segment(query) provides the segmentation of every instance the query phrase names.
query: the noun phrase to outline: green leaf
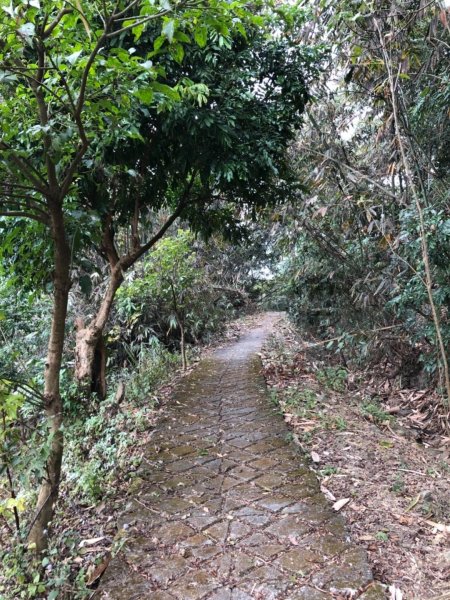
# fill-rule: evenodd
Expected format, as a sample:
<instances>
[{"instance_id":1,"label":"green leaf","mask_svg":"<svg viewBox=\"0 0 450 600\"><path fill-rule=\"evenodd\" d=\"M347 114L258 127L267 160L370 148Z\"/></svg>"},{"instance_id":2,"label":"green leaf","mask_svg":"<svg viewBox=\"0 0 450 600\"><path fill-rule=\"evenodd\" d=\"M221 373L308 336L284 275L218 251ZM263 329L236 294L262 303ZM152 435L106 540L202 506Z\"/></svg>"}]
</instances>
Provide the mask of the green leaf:
<instances>
[{"instance_id":1,"label":"green leaf","mask_svg":"<svg viewBox=\"0 0 450 600\"><path fill-rule=\"evenodd\" d=\"M161 93L168 97L170 99L174 101L180 101L180 96L179 92L175 89L165 84L155 81L150 83L151 88L156 92Z\"/></svg>"},{"instance_id":2,"label":"green leaf","mask_svg":"<svg viewBox=\"0 0 450 600\"><path fill-rule=\"evenodd\" d=\"M166 37L162 35L156 38L153 46L155 51L159 50L164 44L166 40Z\"/></svg>"},{"instance_id":3,"label":"green leaf","mask_svg":"<svg viewBox=\"0 0 450 600\"><path fill-rule=\"evenodd\" d=\"M189 44L191 41L190 37L185 33L179 30L175 32L174 37L177 41L184 43Z\"/></svg>"},{"instance_id":4,"label":"green leaf","mask_svg":"<svg viewBox=\"0 0 450 600\"><path fill-rule=\"evenodd\" d=\"M162 35L163 35L167 38L170 43L172 43L174 37L175 27L175 20L171 19L167 21L163 24L162 31Z\"/></svg>"},{"instance_id":5,"label":"green leaf","mask_svg":"<svg viewBox=\"0 0 450 600\"><path fill-rule=\"evenodd\" d=\"M152 102L154 97L154 93L152 89L150 88L143 88L136 90L133 94L134 96L140 100L143 104L150 105Z\"/></svg>"},{"instance_id":6,"label":"green leaf","mask_svg":"<svg viewBox=\"0 0 450 600\"><path fill-rule=\"evenodd\" d=\"M181 64L183 60L185 52L183 46L180 44L175 44L177 45L172 45L170 49L170 53L171 55L178 64Z\"/></svg>"},{"instance_id":7,"label":"green leaf","mask_svg":"<svg viewBox=\"0 0 450 600\"><path fill-rule=\"evenodd\" d=\"M196 42L200 48L204 48L206 46L208 35L208 31L205 25L201 27L197 28L194 33L194 38Z\"/></svg>"}]
</instances>

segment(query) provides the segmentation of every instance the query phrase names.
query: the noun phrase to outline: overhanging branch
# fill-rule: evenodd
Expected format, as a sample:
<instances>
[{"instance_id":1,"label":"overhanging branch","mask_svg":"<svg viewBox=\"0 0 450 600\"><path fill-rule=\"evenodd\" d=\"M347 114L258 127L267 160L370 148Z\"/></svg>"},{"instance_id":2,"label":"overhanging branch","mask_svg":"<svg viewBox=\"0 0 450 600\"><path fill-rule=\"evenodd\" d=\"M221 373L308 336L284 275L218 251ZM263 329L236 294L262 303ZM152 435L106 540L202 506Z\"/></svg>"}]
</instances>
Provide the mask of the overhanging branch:
<instances>
[{"instance_id":1,"label":"overhanging branch","mask_svg":"<svg viewBox=\"0 0 450 600\"><path fill-rule=\"evenodd\" d=\"M21 211L5 211L0 208L0 217L5 217L24 218L34 220L43 224L48 227L49 221L45 218L40 215L32 213L29 213Z\"/></svg>"},{"instance_id":2,"label":"overhanging branch","mask_svg":"<svg viewBox=\"0 0 450 600\"><path fill-rule=\"evenodd\" d=\"M196 173L193 173L191 178L185 189L181 199L176 209L159 230L150 240L126 256L121 258L120 263L122 269L126 270L132 265L161 239L169 228L182 213L185 208L195 179Z\"/></svg>"}]
</instances>

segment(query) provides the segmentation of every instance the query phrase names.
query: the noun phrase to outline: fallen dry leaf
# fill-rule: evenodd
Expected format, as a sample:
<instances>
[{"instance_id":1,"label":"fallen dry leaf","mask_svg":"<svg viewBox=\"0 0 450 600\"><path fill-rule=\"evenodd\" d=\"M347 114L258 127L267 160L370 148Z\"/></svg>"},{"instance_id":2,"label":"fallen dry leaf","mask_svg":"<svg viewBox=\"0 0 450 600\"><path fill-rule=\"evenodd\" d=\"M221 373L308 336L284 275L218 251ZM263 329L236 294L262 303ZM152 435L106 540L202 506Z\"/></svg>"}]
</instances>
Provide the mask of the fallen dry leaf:
<instances>
[{"instance_id":1,"label":"fallen dry leaf","mask_svg":"<svg viewBox=\"0 0 450 600\"><path fill-rule=\"evenodd\" d=\"M390 596L390 600L403 600L403 595L400 589L395 586L396 585L390 585L389 588Z\"/></svg>"},{"instance_id":2,"label":"fallen dry leaf","mask_svg":"<svg viewBox=\"0 0 450 600\"><path fill-rule=\"evenodd\" d=\"M339 500L333 504L333 508L335 511L339 511L351 501L351 498L344 498Z\"/></svg>"},{"instance_id":3,"label":"fallen dry leaf","mask_svg":"<svg viewBox=\"0 0 450 600\"><path fill-rule=\"evenodd\" d=\"M417 505L421 498L421 494L419 493L411 502L405 510L405 512L407 512L411 510Z\"/></svg>"},{"instance_id":4,"label":"fallen dry leaf","mask_svg":"<svg viewBox=\"0 0 450 600\"><path fill-rule=\"evenodd\" d=\"M393 513L393 516L397 519L400 524L407 525L411 525L414 521L413 517L405 515L397 514Z\"/></svg>"},{"instance_id":5,"label":"fallen dry leaf","mask_svg":"<svg viewBox=\"0 0 450 600\"><path fill-rule=\"evenodd\" d=\"M111 559L111 555L109 552L105 557L103 561L91 572L86 583L88 587L92 586L101 576L106 569Z\"/></svg>"},{"instance_id":6,"label":"fallen dry leaf","mask_svg":"<svg viewBox=\"0 0 450 600\"><path fill-rule=\"evenodd\" d=\"M318 463L321 462L321 459L318 453L314 451L311 451L311 458L314 463Z\"/></svg>"},{"instance_id":7,"label":"fallen dry leaf","mask_svg":"<svg viewBox=\"0 0 450 600\"><path fill-rule=\"evenodd\" d=\"M430 525L437 531L450 534L450 525L447 525L428 520L425 520L426 523Z\"/></svg>"},{"instance_id":8,"label":"fallen dry leaf","mask_svg":"<svg viewBox=\"0 0 450 600\"><path fill-rule=\"evenodd\" d=\"M92 545L96 544L102 540L105 539L106 536L100 536L100 537L85 539L80 542L79 547L82 548L86 546Z\"/></svg>"},{"instance_id":9,"label":"fallen dry leaf","mask_svg":"<svg viewBox=\"0 0 450 600\"><path fill-rule=\"evenodd\" d=\"M336 502L336 498L330 490L322 484L321 484L320 488L322 492L328 499L334 502L335 500Z\"/></svg>"}]
</instances>

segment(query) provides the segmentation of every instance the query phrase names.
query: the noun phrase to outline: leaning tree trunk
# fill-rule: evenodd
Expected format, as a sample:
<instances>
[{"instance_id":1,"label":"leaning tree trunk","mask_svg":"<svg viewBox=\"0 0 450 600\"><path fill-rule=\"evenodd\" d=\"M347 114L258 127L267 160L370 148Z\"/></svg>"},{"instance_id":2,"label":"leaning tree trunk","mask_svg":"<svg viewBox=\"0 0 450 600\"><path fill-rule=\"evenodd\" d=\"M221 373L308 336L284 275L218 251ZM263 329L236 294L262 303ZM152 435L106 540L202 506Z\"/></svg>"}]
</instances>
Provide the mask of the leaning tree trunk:
<instances>
[{"instance_id":1,"label":"leaning tree trunk","mask_svg":"<svg viewBox=\"0 0 450 600\"><path fill-rule=\"evenodd\" d=\"M60 394L60 372L62 360L68 299L70 284L70 250L66 237L61 205L54 204L51 215L51 219L54 249L54 301L51 328L45 370L44 396L45 402L45 412L49 429L50 451L46 466L46 471L41 482L34 520L27 540L40 552L46 548L48 540L47 529L53 517L55 503L58 497L63 449L63 438L62 425L63 415L62 402Z\"/></svg>"},{"instance_id":2,"label":"leaning tree trunk","mask_svg":"<svg viewBox=\"0 0 450 600\"><path fill-rule=\"evenodd\" d=\"M82 389L87 393L94 391L103 399L106 394L106 379L105 375L106 359L106 351L103 340L103 332L107 322L115 295L123 280L123 274L119 262L112 271L109 287L97 313L90 323L86 326L81 318L76 321L75 368L75 376Z\"/></svg>"},{"instance_id":3,"label":"leaning tree trunk","mask_svg":"<svg viewBox=\"0 0 450 600\"><path fill-rule=\"evenodd\" d=\"M76 329L75 358L75 376L84 392L88 394L92 392L96 393L100 399L104 399L106 395L106 348L101 330L99 330L91 326L86 327L83 318L78 318L75 323Z\"/></svg>"}]
</instances>

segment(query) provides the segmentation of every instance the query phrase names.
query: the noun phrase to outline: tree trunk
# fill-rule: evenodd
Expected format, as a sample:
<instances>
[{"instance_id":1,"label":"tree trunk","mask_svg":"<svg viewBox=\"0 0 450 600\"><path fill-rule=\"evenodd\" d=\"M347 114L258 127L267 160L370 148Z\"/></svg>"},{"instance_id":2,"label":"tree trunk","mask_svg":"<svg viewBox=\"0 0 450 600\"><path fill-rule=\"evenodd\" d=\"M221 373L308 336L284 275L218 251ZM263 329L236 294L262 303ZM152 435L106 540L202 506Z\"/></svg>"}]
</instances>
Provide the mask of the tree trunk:
<instances>
[{"instance_id":1,"label":"tree trunk","mask_svg":"<svg viewBox=\"0 0 450 600\"><path fill-rule=\"evenodd\" d=\"M87 391L97 387L98 382L94 376L94 371L96 352L101 352L99 346L110 312L116 292L124 280L124 272L130 268L135 262L153 247L182 213L190 191L195 179L193 175L176 209L151 239L141 246L137 232L137 218L140 211L135 212L134 235L134 248L120 259L114 243L114 231L111 214L106 216L104 223L102 242L102 255L107 257L111 268L110 282L107 292L96 315L86 328L82 319L78 319L75 353L75 376L79 383ZM103 368L101 384L101 393L106 396L106 363L102 362ZM101 359L105 361L105 353Z\"/></svg>"},{"instance_id":2,"label":"tree trunk","mask_svg":"<svg viewBox=\"0 0 450 600\"><path fill-rule=\"evenodd\" d=\"M101 334L95 349L94 356L92 380L91 391L97 394L102 401L106 396L106 361L107 355L103 335Z\"/></svg>"},{"instance_id":3,"label":"tree trunk","mask_svg":"<svg viewBox=\"0 0 450 600\"><path fill-rule=\"evenodd\" d=\"M112 272L108 289L97 313L87 327L82 319L78 319L76 324L77 328L75 354L75 376L80 385L84 388L86 392L96 391L102 399L106 396L106 351L103 340L103 332L108 319L115 295L123 280L121 265L117 263Z\"/></svg>"},{"instance_id":4,"label":"tree trunk","mask_svg":"<svg viewBox=\"0 0 450 600\"><path fill-rule=\"evenodd\" d=\"M180 334L180 339L181 337L180 344L181 348L182 364L183 371L186 371L187 367L186 347L185 340L185 330L181 320L179 320Z\"/></svg>"},{"instance_id":5,"label":"tree trunk","mask_svg":"<svg viewBox=\"0 0 450 600\"><path fill-rule=\"evenodd\" d=\"M60 479L63 448L63 433L61 428L63 417L62 402L60 394L60 372L62 360L68 299L70 284L70 250L66 237L62 209L60 204L52 204L51 219L54 249L54 301L51 328L45 370L44 396L45 400L45 411L47 419L50 439L50 452L46 466L46 472L43 477L38 495L35 517L29 533L28 540L39 552L47 548L48 534L47 530L53 517L54 507L58 496Z\"/></svg>"}]
</instances>

